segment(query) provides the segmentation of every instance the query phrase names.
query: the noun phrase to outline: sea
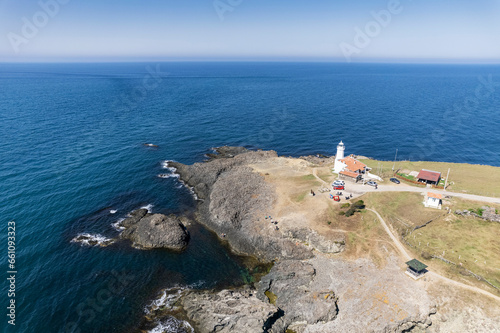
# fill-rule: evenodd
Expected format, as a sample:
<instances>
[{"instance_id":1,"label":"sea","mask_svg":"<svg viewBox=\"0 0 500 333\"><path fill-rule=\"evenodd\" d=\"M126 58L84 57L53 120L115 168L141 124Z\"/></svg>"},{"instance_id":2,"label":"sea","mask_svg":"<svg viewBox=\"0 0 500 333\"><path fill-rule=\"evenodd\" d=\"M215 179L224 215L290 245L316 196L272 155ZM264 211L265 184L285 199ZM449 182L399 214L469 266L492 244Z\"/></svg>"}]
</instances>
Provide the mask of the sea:
<instances>
[{"instance_id":1,"label":"sea","mask_svg":"<svg viewBox=\"0 0 500 333\"><path fill-rule=\"evenodd\" d=\"M500 66L486 65L378 64L242 62L151 62L142 63L0 63L0 215L3 227L0 236L2 256L1 332L132 332L140 328L147 306L166 288L220 288L242 285L252 280L252 274L242 258L235 255L211 232L199 225L192 226L189 246L182 254L163 250L139 250L122 241L106 247L92 246L71 241L78 235L87 234L99 241L118 236L116 224L134 209L145 207L154 213L192 214L196 206L196 198L165 165L171 160L189 164L204 161L212 148L224 145L241 145L251 149L274 149L282 156L335 155L337 145L342 139L347 152L383 160L429 160L500 166ZM8 267L8 223L15 226L15 265ZM176 332L176 328L168 323L160 323L150 332ZM8 323L9 305L15 299L15 326ZM15 271L14 295L8 296L10 285L8 271Z\"/></svg>"}]
</instances>

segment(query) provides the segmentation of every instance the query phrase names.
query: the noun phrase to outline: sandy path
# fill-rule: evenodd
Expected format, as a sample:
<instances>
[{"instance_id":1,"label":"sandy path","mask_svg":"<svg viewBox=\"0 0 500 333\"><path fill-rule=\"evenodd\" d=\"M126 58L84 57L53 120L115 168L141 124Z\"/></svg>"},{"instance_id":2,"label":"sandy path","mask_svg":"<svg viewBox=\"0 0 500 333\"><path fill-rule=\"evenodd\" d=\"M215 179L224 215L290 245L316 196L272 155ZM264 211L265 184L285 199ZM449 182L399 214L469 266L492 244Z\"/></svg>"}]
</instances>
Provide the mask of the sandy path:
<instances>
[{"instance_id":1,"label":"sandy path","mask_svg":"<svg viewBox=\"0 0 500 333\"><path fill-rule=\"evenodd\" d=\"M492 298L499 302L500 302L500 297L493 294L480 288L472 286L450 279L432 271L428 271L427 275L428 274L434 277L441 279L442 281L457 287L463 288L471 291L479 293ZM378 212L372 209L366 209L376 214L385 230L394 242L401 253L405 258L405 259L409 260L412 258L406 250L402 243L395 237L389 228L385 221Z\"/></svg>"}]
</instances>

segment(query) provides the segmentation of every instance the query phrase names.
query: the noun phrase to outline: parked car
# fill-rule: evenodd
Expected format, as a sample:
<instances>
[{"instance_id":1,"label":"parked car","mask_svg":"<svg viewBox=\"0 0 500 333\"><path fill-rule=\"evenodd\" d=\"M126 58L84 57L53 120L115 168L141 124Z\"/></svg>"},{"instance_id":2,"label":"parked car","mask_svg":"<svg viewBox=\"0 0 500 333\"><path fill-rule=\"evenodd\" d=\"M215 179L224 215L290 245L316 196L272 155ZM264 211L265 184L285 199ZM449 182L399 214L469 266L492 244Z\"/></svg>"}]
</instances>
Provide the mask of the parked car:
<instances>
[{"instance_id":1,"label":"parked car","mask_svg":"<svg viewBox=\"0 0 500 333\"><path fill-rule=\"evenodd\" d=\"M396 184L400 184L400 181L396 178L390 178L390 181Z\"/></svg>"},{"instance_id":2,"label":"parked car","mask_svg":"<svg viewBox=\"0 0 500 333\"><path fill-rule=\"evenodd\" d=\"M333 188L335 190L343 190L345 189L344 186L345 185L334 185Z\"/></svg>"},{"instance_id":3,"label":"parked car","mask_svg":"<svg viewBox=\"0 0 500 333\"><path fill-rule=\"evenodd\" d=\"M378 187L376 186L378 186L376 182L372 181L368 181L366 184L370 186Z\"/></svg>"},{"instance_id":4,"label":"parked car","mask_svg":"<svg viewBox=\"0 0 500 333\"><path fill-rule=\"evenodd\" d=\"M332 184L332 186L340 186L345 185L345 182L341 180L335 180Z\"/></svg>"}]
</instances>

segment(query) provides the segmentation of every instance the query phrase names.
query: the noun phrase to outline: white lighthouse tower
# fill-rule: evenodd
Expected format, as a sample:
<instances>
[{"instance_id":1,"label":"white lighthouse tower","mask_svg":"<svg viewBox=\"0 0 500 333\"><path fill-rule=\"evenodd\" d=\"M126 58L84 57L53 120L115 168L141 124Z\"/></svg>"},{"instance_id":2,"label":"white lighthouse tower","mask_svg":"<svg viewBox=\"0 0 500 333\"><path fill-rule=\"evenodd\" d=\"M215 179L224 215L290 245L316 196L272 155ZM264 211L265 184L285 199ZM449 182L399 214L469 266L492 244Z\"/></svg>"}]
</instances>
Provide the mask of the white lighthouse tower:
<instances>
[{"instance_id":1,"label":"white lighthouse tower","mask_svg":"<svg viewBox=\"0 0 500 333\"><path fill-rule=\"evenodd\" d=\"M340 160L344 158L345 145L342 141L338 144L337 148L337 152L335 158L334 171L335 173L339 173L345 166Z\"/></svg>"}]
</instances>

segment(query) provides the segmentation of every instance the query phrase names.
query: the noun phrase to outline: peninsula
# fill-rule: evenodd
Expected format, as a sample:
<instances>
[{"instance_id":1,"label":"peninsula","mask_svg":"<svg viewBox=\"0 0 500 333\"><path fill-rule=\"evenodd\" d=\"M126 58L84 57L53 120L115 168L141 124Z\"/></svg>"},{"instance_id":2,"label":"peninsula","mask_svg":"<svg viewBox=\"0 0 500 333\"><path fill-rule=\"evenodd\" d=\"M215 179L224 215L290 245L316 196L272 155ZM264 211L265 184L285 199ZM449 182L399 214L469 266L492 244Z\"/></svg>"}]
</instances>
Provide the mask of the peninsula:
<instances>
[{"instance_id":1,"label":"peninsula","mask_svg":"<svg viewBox=\"0 0 500 333\"><path fill-rule=\"evenodd\" d=\"M220 147L205 162L186 165L176 162L168 162L183 183L193 190L199 200L195 219L227 242L234 253L256 257L260 261L274 263L272 269L255 284L232 290L198 291L194 290L170 291L169 302L153 308L147 320L157 320L173 314L181 316L200 332L437 332L463 331L494 332L500 325L500 278L497 236L500 232L500 224L496 220L500 202L498 185L489 185L490 196L480 196L483 184L476 184L469 194L462 186L467 183L458 171L470 168L466 165L455 165L458 175L446 190L401 179L398 185L388 179L396 174L387 163L351 156L367 172L360 177L339 172L339 157L311 156L296 158L279 156L275 151L250 151L241 147ZM424 263L421 277L417 279L405 273L408 263ZM430 191L440 196L439 209L427 207L424 203ZM490 172L491 178L500 177L500 167L470 166ZM376 186L369 186L365 180L370 169ZM338 191L330 185L336 180L341 184ZM411 163L405 163L404 169L412 167Z\"/></svg>"}]
</instances>

